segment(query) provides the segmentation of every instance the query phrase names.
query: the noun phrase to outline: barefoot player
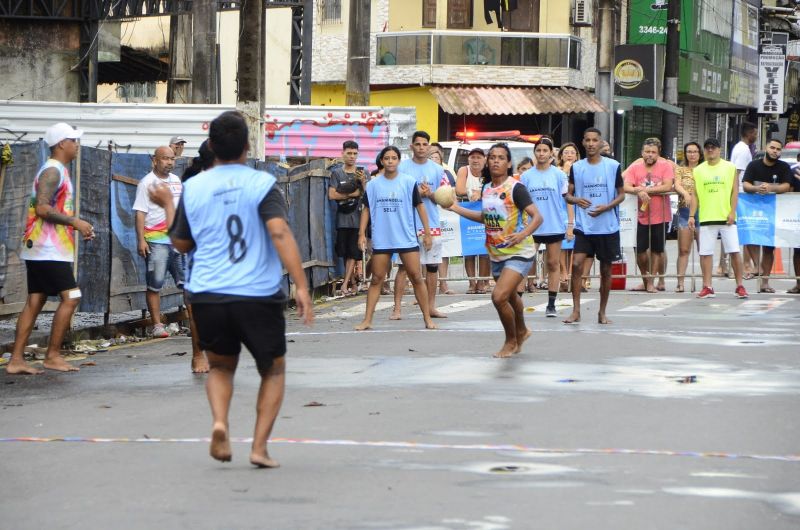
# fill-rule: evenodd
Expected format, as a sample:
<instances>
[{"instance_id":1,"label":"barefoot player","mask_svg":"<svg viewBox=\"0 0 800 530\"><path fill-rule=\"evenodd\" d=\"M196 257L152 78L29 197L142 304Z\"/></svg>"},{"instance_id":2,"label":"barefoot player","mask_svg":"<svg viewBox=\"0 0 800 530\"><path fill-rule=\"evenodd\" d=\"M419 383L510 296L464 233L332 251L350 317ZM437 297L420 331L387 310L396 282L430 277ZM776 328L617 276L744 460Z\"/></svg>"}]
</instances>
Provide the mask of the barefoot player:
<instances>
[{"instance_id":1,"label":"barefoot player","mask_svg":"<svg viewBox=\"0 0 800 530\"><path fill-rule=\"evenodd\" d=\"M359 232L359 245L364 250L367 244L366 230L371 220L372 232L372 278L367 296L365 318L355 329L359 331L370 329L383 282L391 267L391 255L397 253L412 283L416 299L422 312L426 329L437 329L430 316L428 292L420 270L420 251L414 214L415 210L421 221L423 231L422 240L424 248L429 251L432 245L431 235L426 210L422 202L416 180L409 175L399 173L400 150L393 146L388 146L382 150L378 157L384 168L383 174L370 181L367 185Z\"/></svg>"},{"instance_id":2,"label":"barefoot player","mask_svg":"<svg viewBox=\"0 0 800 530\"><path fill-rule=\"evenodd\" d=\"M492 301L498 313L505 332L504 345L493 357L504 358L520 352L523 342L532 334L525 326L522 300L516 293L516 287L527 275L535 258L535 252L532 234L543 220L524 185L512 177L512 163L510 149L504 144L497 144L489 149L481 197L483 212L476 212L454 204L450 210L466 218L484 224L486 235L486 245L492 266L492 275L497 283L492 293ZM523 212L527 214L527 225L523 221Z\"/></svg>"},{"instance_id":3,"label":"barefoot player","mask_svg":"<svg viewBox=\"0 0 800 530\"><path fill-rule=\"evenodd\" d=\"M284 266L296 286L297 313L308 326L313 322L313 310L298 248L287 221L287 206L273 176L245 166L249 149L247 124L239 112L228 111L219 116L210 124L208 145L216 155L217 165L187 181L170 233L175 248L184 253L192 251L191 273L186 288L192 304L201 348L206 351L210 367L207 385L207 393L213 417L211 456L220 461L231 461L228 416L233 390L233 379L243 342L254 358L261 378L257 401L257 413L250 462L259 467L277 467L278 463L268 455L267 442L284 396L286 339L283 308L286 298L281 288ZM174 208L168 200L160 205L168 210Z\"/></svg>"}]
</instances>

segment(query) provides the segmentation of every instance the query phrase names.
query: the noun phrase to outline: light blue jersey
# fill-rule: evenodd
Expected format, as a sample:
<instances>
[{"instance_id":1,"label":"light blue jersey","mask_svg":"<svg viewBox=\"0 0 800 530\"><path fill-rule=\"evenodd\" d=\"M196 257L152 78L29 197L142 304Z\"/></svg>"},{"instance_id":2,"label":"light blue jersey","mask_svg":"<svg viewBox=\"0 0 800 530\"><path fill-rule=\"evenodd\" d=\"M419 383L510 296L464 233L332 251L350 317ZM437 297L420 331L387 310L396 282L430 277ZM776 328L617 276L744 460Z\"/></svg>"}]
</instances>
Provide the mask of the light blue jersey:
<instances>
[{"instance_id":1,"label":"light blue jersey","mask_svg":"<svg viewBox=\"0 0 800 530\"><path fill-rule=\"evenodd\" d=\"M418 185L425 183L430 187L431 193L435 192L439 188L444 177L444 172L443 167L428 159L424 164L419 164L410 159L401 161L398 167L398 172L409 175L414 178ZM440 235L440 224L438 208L432 197L428 198L423 198L422 201L428 215L429 227L435 235ZM415 219L417 230L422 230L423 226L418 214L415 211Z\"/></svg>"},{"instance_id":2,"label":"light blue jersey","mask_svg":"<svg viewBox=\"0 0 800 530\"><path fill-rule=\"evenodd\" d=\"M399 172L394 178L388 179L382 175L368 182L366 191L367 201L372 227L372 242L374 250L406 249L418 247L415 225L413 199L416 182L413 177Z\"/></svg>"},{"instance_id":3,"label":"light blue jersey","mask_svg":"<svg viewBox=\"0 0 800 530\"><path fill-rule=\"evenodd\" d=\"M556 167L551 165L546 170L541 171L534 167L523 173L520 179L527 189L543 218L543 222L534 233L534 236L556 235L565 234L567 215L566 203L563 196L568 190L568 180L566 174Z\"/></svg>"},{"instance_id":4,"label":"light blue jersey","mask_svg":"<svg viewBox=\"0 0 800 530\"><path fill-rule=\"evenodd\" d=\"M259 206L277 180L270 174L237 164L217 166L184 182L183 202L186 215L196 247L193 253L190 277L185 289L191 293L213 293L254 297L274 296L281 290L282 268L280 259L259 213Z\"/></svg>"},{"instance_id":5,"label":"light blue jersey","mask_svg":"<svg viewBox=\"0 0 800 530\"><path fill-rule=\"evenodd\" d=\"M620 163L614 160L606 157L601 157L601 161L596 164L590 164L587 159L579 160L571 166L571 171L574 178L574 198L587 198L593 205L586 209L575 205L575 229L587 235L604 235L616 233L620 230L618 208L614 208L595 217L590 217L588 213L593 207L608 204L616 198L617 194L616 186L619 175Z\"/></svg>"}]
</instances>

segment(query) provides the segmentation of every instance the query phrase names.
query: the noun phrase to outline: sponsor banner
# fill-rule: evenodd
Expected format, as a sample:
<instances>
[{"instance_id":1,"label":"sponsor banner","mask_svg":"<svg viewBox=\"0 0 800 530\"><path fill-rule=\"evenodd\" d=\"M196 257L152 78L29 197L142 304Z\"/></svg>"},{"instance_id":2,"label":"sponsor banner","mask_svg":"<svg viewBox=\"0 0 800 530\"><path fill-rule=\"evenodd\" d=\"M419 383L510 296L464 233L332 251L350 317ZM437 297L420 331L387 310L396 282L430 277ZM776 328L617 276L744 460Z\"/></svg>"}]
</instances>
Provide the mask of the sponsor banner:
<instances>
[{"instance_id":1,"label":"sponsor banner","mask_svg":"<svg viewBox=\"0 0 800 530\"><path fill-rule=\"evenodd\" d=\"M448 210L439 208L440 228L441 226L442 257L462 256L461 243L460 216Z\"/></svg>"},{"instance_id":2,"label":"sponsor banner","mask_svg":"<svg viewBox=\"0 0 800 530\"><path fill-rule=\"evenodd\" d=\"M800 247L800 194L794 193L775 195L760 195L740 193L737 205L737 227L740 243L745 244L762 245L780 247Z\"/></svg>"},{"instance_id":3,"label":"sponsor banner","mask_svg":"<svg viewBox=\"0 0 800 530\"><path fill-rule=\"evenodd\" d=\"M440 218L440 224L442 232L442 257L449 257L471 255L487 255L485 244L485 232L483 223L477 223L462 217L450 211L439 208ZM462 202L458 205L471 210L481 211L481 201Z\"/></svg>"},{"instance_id":4,"label":"sponsor banner","mask_svg":"<svg viewBox=\"0 0 800 530\"><path fill-rule=\"evenodd\" d=\"M637 225L638 196L626 193L626 199L619 205L620 235L620 242L622 247L635 247L636 243Z\"/></svg>"}]
</instances>

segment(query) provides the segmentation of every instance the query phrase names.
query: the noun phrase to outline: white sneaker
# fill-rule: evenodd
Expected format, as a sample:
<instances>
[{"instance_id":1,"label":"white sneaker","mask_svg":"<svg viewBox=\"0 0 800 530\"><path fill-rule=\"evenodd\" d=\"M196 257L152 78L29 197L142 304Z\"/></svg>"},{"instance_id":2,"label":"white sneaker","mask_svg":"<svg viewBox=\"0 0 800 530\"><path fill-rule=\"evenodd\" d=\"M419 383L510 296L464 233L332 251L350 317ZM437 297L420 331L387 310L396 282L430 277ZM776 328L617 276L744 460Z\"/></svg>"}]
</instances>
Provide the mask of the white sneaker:
<instances>
[{"instance_id":1,"label":"white sneaker","mask_svg":"<svg viewBox=\"0 0 800 530\"><path fill-rule=\"evenodd\" d=\"M157 324L153 326L152 334L153 338L165 338L170 336L168 332L163 324Z\"/></svg>"}]
</instances>

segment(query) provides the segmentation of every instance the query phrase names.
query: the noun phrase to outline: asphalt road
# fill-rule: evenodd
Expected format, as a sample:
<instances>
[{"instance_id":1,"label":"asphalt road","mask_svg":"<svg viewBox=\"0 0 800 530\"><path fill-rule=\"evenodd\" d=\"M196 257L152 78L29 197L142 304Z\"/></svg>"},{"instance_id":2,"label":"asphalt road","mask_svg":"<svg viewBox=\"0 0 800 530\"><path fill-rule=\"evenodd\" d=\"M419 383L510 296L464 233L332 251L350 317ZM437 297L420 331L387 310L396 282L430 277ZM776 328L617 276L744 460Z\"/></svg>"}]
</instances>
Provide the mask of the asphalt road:
<instances>
[{"instance_id":1,"label":"asphalt road","mask_svg":"<svg viewBox=\"0 0 800 530\"><path fill-rule=\"evenodd\" d=\"M715 280L718 298L698 301L691 293L651 295L614 291L609 309L612 326L594 324L598 295L595 289L584 295L584 323L571 326L544 317L545 294L525 295L526 318L535 335L513 360L490 358L501 342L501 330L488 296L441 296L439 305L450 313L439 331L424 331L418 313L408 304L404 321L388 321L388 308L378 311L374 332L351 332L363 309L363 296L317 307L318 321L310 330L290 321L287 393L270 452L283 466L276 470L257 470L247 463L248 443L235 442L233 463L221 464L207 456L210 416L204 394L204 376L189 374L189 357L190 343L185 337L154 341L94 355L79 373L16 377L0 373L0 437L78 437L84 441L0 442L1 528L116 528L445 529L795 529L800 527L800 434L797 407L800 390L800 297L777 294L735 300L731 280ZM250 437L258 378L251 358L243 356L231 416L232 436ZM566 295L561 295L559 311L567 315ZM91 443L89 438L111 438L117 441ZM791 283L774 281L780 293Z\"/></svg>"}]
</instances>

